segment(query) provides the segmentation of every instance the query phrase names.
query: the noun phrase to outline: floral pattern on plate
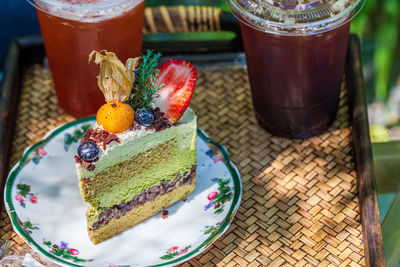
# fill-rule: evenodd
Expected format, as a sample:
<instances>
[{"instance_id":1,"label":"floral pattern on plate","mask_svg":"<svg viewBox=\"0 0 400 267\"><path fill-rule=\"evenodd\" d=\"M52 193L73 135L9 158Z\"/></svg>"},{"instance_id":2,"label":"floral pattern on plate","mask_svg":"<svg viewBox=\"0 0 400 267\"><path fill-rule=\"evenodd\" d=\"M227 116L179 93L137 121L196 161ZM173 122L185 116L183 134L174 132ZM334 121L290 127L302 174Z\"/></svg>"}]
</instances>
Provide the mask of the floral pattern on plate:
<instances>
[{"instance_id":1,"label":"floral pattern on plate","mask_svg":"<svg viewBox=\"0 0 400 267\"><path fill-rule=\"evenodd\" d=\"M63 259L70 260L75 263L84 262L89 262L93 260L88 260L82 259L77 256L79 253L78 249L68 247L68 243L61 241L60 245L54 244L53 245L51 241L43 241L43 244L49 248L49 252L54 255L63 258Z\"/></svg>"},{"instance_id":2,"label":"floral pattern on plate","mask_svg":"<svg viewBox=\"0 0 400 267\"><path fill-rule=\"evenodd\" d=\"M224 210L224 203L228 202L232 199L233 195L232 191L230 185L229 187L230 180L225 178L213 178L212 181L217 181L218 185L218 192L214 191L208 194L207 198L209 201L209 203L203 207L206 212L209 208L213 207L214 209L214 214L218 214L223 212Z\"/></svg>"},{"instance_id":3,"label":"floral pattern on plate","mask_svg":"<svg viewBox=\"0 0 400 267\"><path fill-rule=\"evenodd\" d=\"M28 156L27 162L31 161L35 164L38 165L43 158L47 155L47 153L44 149L44 146L40 146L38 147L37 147L29 157Z\"/></svg>"},{"instance_id":4,"label":"floral pattern on plate","mask_svg":"<svg viewBox=\"0 0 400 267\"><path fill-rule=\"evenodd\" d=\"M168 249L165 255L160 257L161 259L165 260L169 260L174 258L180 255L185 254L188 252L191 247L190 245L182 249L178 249L180 248L177 246L172 247Z\"/></svg>"},{"instance_id":5,"label":"floral pattern on plate","mask_svg":"<svg viewBox=\"0 0 400 267\"><path fill-rule=\"evenodd\" d=\"M219 163L217 162L222 161L223 157L220 151L217 146L214 145L210 143L208 145L210 149L206 151L206 155L210 157L213 161L215 163Z\"/></svg>"},{"instance_id":6,"label":"floral pattern on plate","mask_svg":"<svg viewBox=\"0 0 400 267\"><path fill-rule=\"evenodd\" d=\"M17 190L15 196L14 194L14 198L18 203L19 201L20 206L24 208L26 207L26 202L28 201L33 204L36 204L38 199L37 194L38 193L35 194L31 192L30 185L24 184L20 183L22 184L17 184L16 188Z\"/></svg>"},{"instance_id":7,"label":"floral pattern on plate","mask_svg":"<svg viewBox=\"0 0 400 267\"><path fill-rule=\"evenodd\" d=\"M38 230L40 229L38 224L33 223L28 219L23 222L18 219L18 223L27 234L32 234L34 230Z\"/></svg>"},{"instance_id":8,"label":"floral pattern on plate","mask_svg":"<svg viewBox=\"0 0 400 267\"><path fill-rule=\"evenodd\" d=\"M219 228L222 224L222 222L218 222L218 223L215 224L217 225L205 226L205 227L203 231L204 236L205 235L208 235L213 234L218 231Z\"/></svg>"},{"instance_id":9,"label":"floral pattern on plate","mask_svg":"<svg viewBox=\"0 0 400 267\"><path fill-rule=\"evenodd\" d=\"M97 245L93 245L89 239L87 233L85 213L88 205L80 197L74 158L80 139L88 125L94 125L95 117L88 117L60 127L47 134L45 138L37 144L27 149L19 163L13 167L7 179L4 197L8 214L11 218L15 230L33 249L55 263L65 266L111 266L116 265L143 266L174 265L184 262L202 252L227 230L239 206L241 198L241 181L238 171L229 158L225 148L211 140L202 130L198 128L197 149L197 183L195 191L185 198L168 208L168 219L163 219L162 213L154 216L142 223L116 236ZM40 164L28 164L29 160L40 155ZM205 210L206 203L212 203L209 209ZM74 244L73 248L68 246Z\"/></svg>"}]
</instances>

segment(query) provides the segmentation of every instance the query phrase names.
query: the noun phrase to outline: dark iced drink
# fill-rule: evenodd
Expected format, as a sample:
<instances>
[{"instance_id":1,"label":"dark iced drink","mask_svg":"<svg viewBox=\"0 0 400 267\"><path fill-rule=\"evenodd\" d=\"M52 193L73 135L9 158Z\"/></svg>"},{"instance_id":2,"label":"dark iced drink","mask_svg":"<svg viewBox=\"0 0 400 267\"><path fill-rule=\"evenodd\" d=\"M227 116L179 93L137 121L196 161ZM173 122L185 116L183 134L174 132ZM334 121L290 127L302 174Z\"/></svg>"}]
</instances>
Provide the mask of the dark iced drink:
<instances>
[{"instance_id":1,"label":"dark iced drink","mask_svg":"<svg viewBox=\"0 0 400 267\"><path fill-rule=\"evenodd\" d=\"M246 55L254 108L256 117L260 125L276 135L298 138L303 138L318 134L325 130L335 118L339 99L341 81L345 62L345 56L349 33L349 23L338 28L318 35L302 36L287 36L265 33L250 27L245 24L241 25Z\"/></svg>"},{"instance_id":2,"label":"dark iced drink","mask_svg":"<svg viewBox=\"0 0 400 267\"><path fill-rule=\"evenodd\" d=\"M305 138L319 134L328 128L335 118L338 107L341 83L343 75L349 32L350 20L354 14L354 7L340 17L332 13L321 20L320 24L315 17L314 21L309 23L303 17L301 22L296 22L294 17L286 16L278 23L279 17L275 17L275 22L265 12L263 15L250 13L252 6L242 4L251 2L269 7L267 1L261 1L231 0L231 7L241 22L241 27L256 118L260 125L275 135L291 138ZM272 9L299 14L300 10L304 10L311 7L306 5L299 8L299 1L284 1L286 5L272 5ZM327 17L334 19L331 26L327 21ZM239 7L238 13L238 3L243 5ZM248 13L243 11L247 9Z\"/></svg>"}]
</instances>

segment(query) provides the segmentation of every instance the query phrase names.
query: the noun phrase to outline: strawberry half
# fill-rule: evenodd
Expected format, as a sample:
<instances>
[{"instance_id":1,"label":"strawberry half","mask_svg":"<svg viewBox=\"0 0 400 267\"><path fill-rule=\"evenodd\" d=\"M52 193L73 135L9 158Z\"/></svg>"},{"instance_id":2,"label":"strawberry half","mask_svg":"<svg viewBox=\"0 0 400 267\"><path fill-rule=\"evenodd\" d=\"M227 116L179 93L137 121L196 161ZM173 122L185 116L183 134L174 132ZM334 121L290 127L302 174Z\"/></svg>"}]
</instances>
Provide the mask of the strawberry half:
<instances>
[{"instance_id":1,"label":"strawberry half","mask_svg":"<svg viewBox=\"0 0 400 267\"><path fill-rule=\"evenodd\" d=\"M152 101L155 106L159 107L162 112L164 112L166 117L170 119L172 123L176 123L181 117L187 108L192 97L197 77L197 71L191 63L181 60L171 59L163 64L160 68L160 73L157 78L155 86L157 87L163 84L165 85L153 95L153 99Z\"/></svg>"}]
</instances>

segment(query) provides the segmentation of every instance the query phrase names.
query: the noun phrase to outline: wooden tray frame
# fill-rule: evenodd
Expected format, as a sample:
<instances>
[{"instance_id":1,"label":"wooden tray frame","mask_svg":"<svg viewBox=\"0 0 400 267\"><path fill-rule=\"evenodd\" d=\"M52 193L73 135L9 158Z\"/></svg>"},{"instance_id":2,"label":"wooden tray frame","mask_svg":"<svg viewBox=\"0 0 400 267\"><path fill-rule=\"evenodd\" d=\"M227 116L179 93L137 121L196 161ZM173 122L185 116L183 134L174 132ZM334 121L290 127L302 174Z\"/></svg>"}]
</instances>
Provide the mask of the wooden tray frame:
<instances>
[{"instance_id":1,"label":"wooden tray frame","mask_svg":"<svg viewBox=\"0 0 400 267\"><path fill-rule=\"evenodd\" d=\"M358 184L358 189L365 254L367 266L385 266L385 259L380 221L372 153L368 124L367 111L361 65L360 48L359 38L351 34L346 64L346 78L351 95L352 121L353 151ZM5 66L5 74L2 86L2 94L0 102L0 193L3 193L4 184L9 170L10 153L21 86L21 76L26 67L34 63L41 62L44 58L45 53L41 37L25 37L12 40ZM220 53L209 55L184 55L192 61L198 60L214 62L219 59L227 61L237 58L237 53Z\"/></svg>"}]
</instances>

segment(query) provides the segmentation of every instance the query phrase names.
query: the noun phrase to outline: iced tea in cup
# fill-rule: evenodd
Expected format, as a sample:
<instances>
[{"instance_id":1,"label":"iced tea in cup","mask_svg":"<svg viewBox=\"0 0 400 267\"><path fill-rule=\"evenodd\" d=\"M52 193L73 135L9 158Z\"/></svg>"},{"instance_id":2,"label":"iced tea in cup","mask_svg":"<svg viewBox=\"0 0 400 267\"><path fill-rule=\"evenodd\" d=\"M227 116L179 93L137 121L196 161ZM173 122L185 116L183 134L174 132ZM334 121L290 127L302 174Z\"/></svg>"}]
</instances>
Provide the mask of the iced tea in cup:
<instances>
[{"instance_id":1,"label":"iced tea in cup","mask_svg":"<svg viewBox=\"0 0 400 267\"><path fill-rule=\"evenodd\" d=\"M142 41L142 34L145 4L143 0L28 0L36 7L49 64L59 104L66 112L76 117L80 117L96 113L98 109L104 102L104 98L97 85L98 66L93 63L88 65L88 56L92 50L106 50L115 52L123 62L130 57L135 57L141 55Z\"/></svg>"},{"instance_id":2,"label":"iced tea in cup","mask_svg":"<svg viewBox=\"0 0 400 267\"><path fill-rule=\"evenodd\" d=\"M240 21L256 118L261 126L276 135L291 138L305 138L320 134L333 122L337 112L340 93L340 87L344 70L350 23L351 19L358 13L364 4L364 0L227 0L232 12Z\"/></svg>"}]
</instances>

